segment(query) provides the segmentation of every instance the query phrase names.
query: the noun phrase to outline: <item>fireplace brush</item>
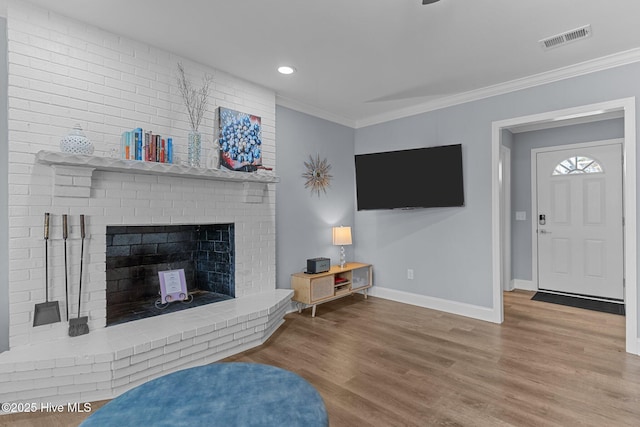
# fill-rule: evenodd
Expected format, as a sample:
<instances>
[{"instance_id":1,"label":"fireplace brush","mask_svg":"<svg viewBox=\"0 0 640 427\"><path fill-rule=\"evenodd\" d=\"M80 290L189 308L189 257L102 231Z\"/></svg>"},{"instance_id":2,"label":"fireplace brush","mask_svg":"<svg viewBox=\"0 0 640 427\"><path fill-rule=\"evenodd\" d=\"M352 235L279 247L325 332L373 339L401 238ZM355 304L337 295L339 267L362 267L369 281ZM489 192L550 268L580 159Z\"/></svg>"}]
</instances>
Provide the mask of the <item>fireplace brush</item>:
<instances>
[{"instance_id":1,"label":"fireplace brush","mask_svg":"<svg viewBox=\"0 0 640 427\"><path fill-rule=\"evenodd\" d=\"M79 291L78 294L78 317L69 320L69 336L73 337L86 334L89 332L88 321L88 316L80 317L82 283L83 261L84 248L85 230L85 226L84 215L80 215L81 244L80 261Z\"/></svg>"}]
</instances>

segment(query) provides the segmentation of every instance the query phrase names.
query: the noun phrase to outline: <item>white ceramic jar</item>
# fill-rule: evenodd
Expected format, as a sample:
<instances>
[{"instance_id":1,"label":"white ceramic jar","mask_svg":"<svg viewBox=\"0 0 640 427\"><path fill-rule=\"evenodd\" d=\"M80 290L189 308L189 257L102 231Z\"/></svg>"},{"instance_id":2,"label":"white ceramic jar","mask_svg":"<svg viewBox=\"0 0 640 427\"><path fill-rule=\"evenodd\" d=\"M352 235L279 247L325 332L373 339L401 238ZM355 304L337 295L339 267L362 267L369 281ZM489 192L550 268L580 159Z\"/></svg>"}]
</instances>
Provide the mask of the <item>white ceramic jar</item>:
<instances>
[{"instance_id":1,"label":"white ceramic jar","mask_svg":"<svg viewBox=\"0 0 640 427\"><path fill-rule=\"evenodd\" d=\"M76 125L67 136L63 137L60 142L60 147L62 152L77 154L82 154L91 155L94 151L93 145L83 132L80 125L76 123Z\"/></svg>"}]
</instances>

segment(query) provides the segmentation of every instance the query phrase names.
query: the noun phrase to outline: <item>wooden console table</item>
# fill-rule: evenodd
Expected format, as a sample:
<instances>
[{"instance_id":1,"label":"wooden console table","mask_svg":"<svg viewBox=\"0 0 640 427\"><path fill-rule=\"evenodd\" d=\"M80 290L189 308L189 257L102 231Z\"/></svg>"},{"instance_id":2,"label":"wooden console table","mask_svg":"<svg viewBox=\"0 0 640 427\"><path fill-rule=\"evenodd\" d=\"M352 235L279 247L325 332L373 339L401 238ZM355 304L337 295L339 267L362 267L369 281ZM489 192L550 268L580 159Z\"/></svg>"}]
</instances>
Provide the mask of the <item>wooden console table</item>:
<instances>
[{"instance_id":1,"label":"wooden console table","mask_svg":"<svg viewBox=\"0 0 640 427\"><path fill-rule=\"evenodd\" d=\"M354 263L346 263L344 269L337 265L331 266L329 271L315 274L299 273L292 274L291 279L291 285L294 292L293 301L298 302L298 312L301 312L305 305L312 305L312 317L315 317L317 305L326 302L362 291L367 299L367 289L372 286L372 267L370 264Z\"/></svg>"}]
</instances>

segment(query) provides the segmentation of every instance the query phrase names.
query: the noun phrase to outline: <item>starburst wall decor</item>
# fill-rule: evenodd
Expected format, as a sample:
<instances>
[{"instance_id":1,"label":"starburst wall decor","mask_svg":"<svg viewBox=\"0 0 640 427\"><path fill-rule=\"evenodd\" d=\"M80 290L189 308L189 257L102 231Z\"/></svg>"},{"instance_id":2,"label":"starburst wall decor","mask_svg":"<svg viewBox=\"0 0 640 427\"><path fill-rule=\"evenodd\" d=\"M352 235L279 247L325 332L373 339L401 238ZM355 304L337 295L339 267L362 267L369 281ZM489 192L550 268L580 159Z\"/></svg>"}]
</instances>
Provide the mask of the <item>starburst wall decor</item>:
<instances>
[{"instance_id":1,"label":"starburst wall decor","mask_svg":"<svg viewBox=\"0 0 640 427\"><path fill-rule=\"evenodd\" d=\"M326 188L330 186L330 181L332 177L329 173L331 167L326 158L321 161L318 153L314 159L310 154L309 158L309 162L303 162L307 170L302 176L306 179L305 188L310 188L312 193L316 192L319 198L321 190L326 194Z\"/></svg>"}]
</instances>

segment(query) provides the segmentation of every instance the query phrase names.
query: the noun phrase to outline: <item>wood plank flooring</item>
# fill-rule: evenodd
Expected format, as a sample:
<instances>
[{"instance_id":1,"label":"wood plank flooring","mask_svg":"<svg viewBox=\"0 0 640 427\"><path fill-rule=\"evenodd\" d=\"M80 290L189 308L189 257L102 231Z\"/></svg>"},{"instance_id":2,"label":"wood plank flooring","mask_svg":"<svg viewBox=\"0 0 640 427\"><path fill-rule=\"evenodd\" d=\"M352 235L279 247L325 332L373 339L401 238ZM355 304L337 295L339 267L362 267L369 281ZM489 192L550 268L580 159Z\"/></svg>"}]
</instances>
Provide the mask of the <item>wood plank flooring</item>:
<instances>
[{"instance_id":1,"label":"wood plank flooring","mask_svg":"<svg viewBox=\"0 0 640 427\"><path fill-rule=\"evenodd\" d=\"M505 323L498 325L371 297L366 300L357 295L318 306L317 318L311 318L309 310L287 315L285 324L263 345L225 360L263 363L278 366L297 373L312 383L322 395L328 410L332 427L351 426L640 426L640 357L624 353L624 316L595 312L530 300L533 292L515 291L505 294ZM18 414L0 417L0 425L21 426L76 426L86 415L79 414Z\"/></svg>"}]
</instances>

